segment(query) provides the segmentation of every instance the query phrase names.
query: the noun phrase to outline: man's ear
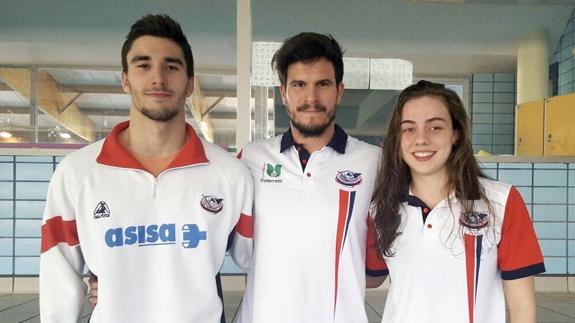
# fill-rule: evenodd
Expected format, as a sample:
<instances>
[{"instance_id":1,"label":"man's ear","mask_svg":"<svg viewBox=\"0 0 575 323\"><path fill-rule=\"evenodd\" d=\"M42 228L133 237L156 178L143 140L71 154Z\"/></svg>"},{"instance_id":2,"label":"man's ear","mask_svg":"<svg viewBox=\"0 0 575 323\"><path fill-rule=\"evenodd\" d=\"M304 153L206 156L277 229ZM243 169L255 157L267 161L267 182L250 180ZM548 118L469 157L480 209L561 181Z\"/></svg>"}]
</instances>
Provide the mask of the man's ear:
<instances>
[{"instance_id":1,"label":"man's ear","mask_svg":"<svg viewBox=\"0 0 575 323\"><path fill-rule=\"evenodd\" d=\"M188 82L186 90L186 96L189 97L191 96L195 88L194 81L195 83L195 78L194 76L190 76L188 80Z\"/></svg>"},{"instance_id":2,"label":"man's ear","mask_svg":"<svg viewBox=\"0 0 575 323\"><path fill-rule=\"evenodd\" d=\"M282 103L286 106L287 106L286 91L286 87L284 85L280 85L280 92L282 99Z\"/></svg>"},{"instance_id":3,"label":"man's ear","mask_svg":"<svg viewBox=\"0 0 575 323\"><path fill-rule=\"evenodd\" d=\"M130 93L130 87L128 78L126 72L122 71L121 72L121 81L123 90L128 94Z\"/></svg>"},{"instance_id":4,"label":"man's ear","mask_svg":"<svg viewBox=\"0 0 575 323\"><path fill-rule=\"evenodd\" d=\"M344 84L345 83L341 82L340 83L337 87L337 104L339 105L344 92Z\"/></svg>"}]
</instances>

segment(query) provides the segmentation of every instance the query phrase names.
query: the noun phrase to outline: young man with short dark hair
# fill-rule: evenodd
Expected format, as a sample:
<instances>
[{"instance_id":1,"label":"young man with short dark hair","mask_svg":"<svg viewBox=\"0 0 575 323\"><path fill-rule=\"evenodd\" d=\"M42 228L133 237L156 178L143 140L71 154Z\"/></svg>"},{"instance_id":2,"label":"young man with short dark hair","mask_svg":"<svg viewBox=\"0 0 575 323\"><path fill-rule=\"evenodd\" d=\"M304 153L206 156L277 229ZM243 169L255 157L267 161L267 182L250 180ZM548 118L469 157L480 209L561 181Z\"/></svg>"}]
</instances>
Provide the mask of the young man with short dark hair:
<instances>
[{"instance_id":1,"label":"young man with short dark hair","mask_svg":"<svg viewBox=\"0 0 575 323\"><path fill-rule=\"evenodd\" d=\"M219 323L223 309L217 290L216 276L223 262L229 234L236 228L237 232L234 244L251 243L251 232L241 223L250 223L253 185L250 175L241 162L218 147L201 140L185 121L185 101L193 92L193 56L186 38L177 22L164 15L146 15L133 25L122 50L122 87L132 98L129 121L118 124L105 139L70 154L58 166L50 183L42 227L42 247L40 274L40 302L41 320L46 323L78 322L85 300L86 287L82 279L88 270L98 277L98 304L93 311L91 322L198 322Z\"/></svg>"}]
</instances>

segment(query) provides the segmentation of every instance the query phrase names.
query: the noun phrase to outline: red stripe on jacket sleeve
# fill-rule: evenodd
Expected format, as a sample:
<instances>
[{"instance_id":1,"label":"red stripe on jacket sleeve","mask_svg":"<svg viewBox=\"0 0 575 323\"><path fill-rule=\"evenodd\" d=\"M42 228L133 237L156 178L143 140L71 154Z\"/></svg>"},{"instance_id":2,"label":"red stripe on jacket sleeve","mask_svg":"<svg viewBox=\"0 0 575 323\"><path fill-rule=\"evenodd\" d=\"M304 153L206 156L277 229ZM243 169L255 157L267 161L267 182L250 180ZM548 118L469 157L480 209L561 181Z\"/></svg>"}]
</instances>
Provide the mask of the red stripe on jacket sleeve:
<instances>
[{"instance_id":1,"label":"red stripe on jacket sleeve","mask_svg":"<svg viewBox=\"0 0 575 323\"><path fill-rule=\"evenodd\" d=\"M236 231L241 235L247 238L252 238L253 236L253 217L248 215L242 214L241 214L240 218L236 226Z\"/></svg>"},{"instance_id":2,"label":"red stripe on jacket sleeve","mask_svg":"<svg viewBox=\"0 0 575 323\"><path fill-rule=\"evenodd\" d=\"M42 226L41 252L43 253L60 243L65 243L71 246L79 245L79 241L77 232L76 221L74 220L67 221L63 220L61 216L57 216L48 220Z\"/></svg>"},{"instance_id":3,"label":"red stripe on jacket sleeve","mask_svg":"<svg viewBox=\"0 0 575 323\"><path fill-rule=\"evenodd\" d=\"M498 248L498 259L499 267L502 272L512 271L533 265L543 263L543 258L534 229L524 202L516 188L512 186L507 200L502 227L501 239Z\"/></svg>"}]
</instances>

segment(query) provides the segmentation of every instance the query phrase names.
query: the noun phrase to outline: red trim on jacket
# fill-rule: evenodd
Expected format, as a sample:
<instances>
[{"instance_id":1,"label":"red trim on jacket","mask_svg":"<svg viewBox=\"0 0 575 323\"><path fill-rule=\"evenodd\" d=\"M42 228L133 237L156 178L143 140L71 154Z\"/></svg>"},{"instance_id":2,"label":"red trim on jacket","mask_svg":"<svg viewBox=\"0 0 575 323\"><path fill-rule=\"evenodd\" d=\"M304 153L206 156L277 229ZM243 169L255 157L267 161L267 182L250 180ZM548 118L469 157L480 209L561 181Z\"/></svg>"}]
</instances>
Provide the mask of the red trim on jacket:
<instances>
[{"instance_id":1,"label":"red trim on jacket","mask_svg":"<svg viewBox=\"0 0 575 323\"><path fill-rule=\"evenodd\" d=\"M129 121L125 121L115 126L105 140L100 153L96 160L101 164L116 167L138 169L146 171L140 162L136 160L132 154L120 143L118 136L120 133L129 127ZM192 127L186 123L187 138L186 142L180 150L175 158L168 167L168 169L209 162L205 154L205 151L202 143Z\"/></svg>"},{"instance_id":2,"label":"red trim on jacket","mask_svg":"<svg viewBox=\"0 0 575 323\"><path fill-rule=\"evenodd\" d=\"M42 234L41 245L41 253L48 251L59 243L65 243L72 247L80 244L77 233L76 220L64 221L60 215L47 220L45 224L43 224L41 230Z\"/></svg>"},{"instance_id":3,"label":"red trim on jacket","mask_svg":"<svg viewBox=\"0 0 575 323\"><path fill-rule=\"evenodd\" d=\"M253 238L253 217L248 215L242 214L241 214L240 218L236 226L236 231L241 235L247 238Z\"/></svg>"}]
</instances>

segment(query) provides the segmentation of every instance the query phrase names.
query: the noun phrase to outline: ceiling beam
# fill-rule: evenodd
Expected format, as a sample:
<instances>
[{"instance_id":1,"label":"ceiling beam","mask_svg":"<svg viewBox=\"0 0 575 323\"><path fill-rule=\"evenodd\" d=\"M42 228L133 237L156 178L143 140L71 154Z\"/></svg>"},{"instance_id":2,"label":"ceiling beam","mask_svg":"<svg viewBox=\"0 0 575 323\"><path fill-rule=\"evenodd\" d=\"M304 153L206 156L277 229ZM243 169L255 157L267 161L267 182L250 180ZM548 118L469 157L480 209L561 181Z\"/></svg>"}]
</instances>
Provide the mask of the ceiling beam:
<instances>
[{"instance_id":1,"label":"ceiling beam","mask_svg":"<svg viewBox=\"0 0 575 323\"><path fill-rule=\"evenodd\" d=\"M60 111L74 96L60 91L58 85L46 70L40 70L38 77L39 83L37 87L38 95L38 108L43 112L51 116L60 124L68 129L76 135L90 142L94 141L94 123L87 117L82 115L78 107L75 103L71 103L64 111ZM0 77L15 91L29 101L31 96L31 77L29 69L15 68L0 68Z\"/></svg>"},{"instance_id":2,"label":"ceiling beam","mask_svg":"<svg viewBox=\"0 0 575 323\"><path fill-rule=\"evenodd\" d=\"M188 100L192 104L187 104L187 105L200 128L204 137L210 142L214 142L214 126L213 122L211 118L207 113L207 106L205 105L200 83L198 77L194 77L194 91L192 95Z\"/></svg>"}]
</instances>

